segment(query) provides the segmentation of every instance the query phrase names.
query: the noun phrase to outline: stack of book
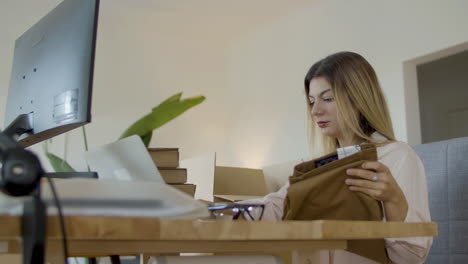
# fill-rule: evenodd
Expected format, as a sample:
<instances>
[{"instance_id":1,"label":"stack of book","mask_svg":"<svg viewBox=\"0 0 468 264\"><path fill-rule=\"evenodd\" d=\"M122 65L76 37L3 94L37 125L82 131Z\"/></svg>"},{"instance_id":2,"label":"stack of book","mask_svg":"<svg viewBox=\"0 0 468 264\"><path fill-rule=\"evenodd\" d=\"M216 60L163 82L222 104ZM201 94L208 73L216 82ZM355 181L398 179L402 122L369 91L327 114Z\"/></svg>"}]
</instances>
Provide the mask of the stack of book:
<instances>
[{"instance_id":1,"label":"stack of book","mask_svg":"<svg viewBox=\"0 0 468 264\"><path fill-rule=\"evenodd\" d=\"M179 152L178 148L148 148L148 150L159 171L165 182L175 188L188 194L193 197L196 189L196 185L187 183L187 168L179 168Z\"/></svg>"}]
</instances>

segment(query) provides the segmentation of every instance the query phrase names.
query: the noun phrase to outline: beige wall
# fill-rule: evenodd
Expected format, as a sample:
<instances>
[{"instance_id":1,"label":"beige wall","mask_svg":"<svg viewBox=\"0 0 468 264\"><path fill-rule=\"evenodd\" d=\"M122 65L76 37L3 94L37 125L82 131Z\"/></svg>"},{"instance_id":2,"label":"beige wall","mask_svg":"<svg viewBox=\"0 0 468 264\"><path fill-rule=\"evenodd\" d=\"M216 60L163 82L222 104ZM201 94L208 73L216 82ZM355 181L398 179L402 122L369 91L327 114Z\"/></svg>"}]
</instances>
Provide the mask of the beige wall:
<instances>
[{"instance_id":1,"label":"beige wall","mask_svg":"<svg viewBox=\"0 0 468 264\"><path fill-rule=\"evenodd\" d=\"M186 96L202 94L208 98L205 102L156 132L152 143L154 147L180 147L182 160L216 150L218 164L223 165L256 167L307 156L305 108L302 91L303 76L312 63L330 53L343 50L358 51L374 65L388 99L397 137L405 142L408 138L407 120L403 74L403 62L439 50L468 41L468 16L464 13L468 8L468 2L451 0L383 1L366 0L350 1L296 1L248 0L232 1L206 0L195 1L102 0L97 52L93 100L93 123L87 126L90 146L114 141L128 125L168 96L180 91ZM0 5L0 59L0 104L5 103L15 39L59 1L55 0L1 0ZM77 157L82 145L79 130L69 135L72 165L84 169L84 163ZM54 151L59 155L62 138L56 139ZM3 121L4 109L0 110L0 121ZM41 153L40 147L33 147Z\"/></svg>"}]
</instances>

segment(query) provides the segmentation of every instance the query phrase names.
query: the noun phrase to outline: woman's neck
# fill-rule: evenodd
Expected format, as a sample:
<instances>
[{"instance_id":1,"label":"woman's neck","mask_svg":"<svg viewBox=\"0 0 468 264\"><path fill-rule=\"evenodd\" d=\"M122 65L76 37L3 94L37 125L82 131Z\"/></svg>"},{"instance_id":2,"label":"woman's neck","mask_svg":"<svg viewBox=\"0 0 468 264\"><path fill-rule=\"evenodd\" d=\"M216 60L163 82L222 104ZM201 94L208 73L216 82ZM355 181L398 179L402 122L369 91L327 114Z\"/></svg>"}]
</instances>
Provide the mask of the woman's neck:
<instances>
[{"instance_id":1,"label":"woman's neck","mask_svg":"<svg viewBox=\"0 0 468 264\"><path fill-rule=\"evenodd\" d=\"M345 147L359 144L364 142L365 141L357 137L353 136L347 136L349 137L337 138L338 144L339 147L341 148Z\"/></svg>"}]
</instances>

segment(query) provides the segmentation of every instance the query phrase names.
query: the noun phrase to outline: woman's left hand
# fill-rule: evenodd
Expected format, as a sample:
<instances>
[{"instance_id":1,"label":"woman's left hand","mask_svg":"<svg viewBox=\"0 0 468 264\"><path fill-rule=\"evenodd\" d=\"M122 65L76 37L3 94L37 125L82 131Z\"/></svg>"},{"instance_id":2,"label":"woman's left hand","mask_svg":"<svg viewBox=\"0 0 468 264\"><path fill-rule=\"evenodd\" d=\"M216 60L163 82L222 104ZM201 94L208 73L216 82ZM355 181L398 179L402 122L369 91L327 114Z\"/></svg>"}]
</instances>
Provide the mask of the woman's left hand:
<instances>
[{"instance_id":1,"label":"woman's left hand","mask_svg":"<svg viewBox=\"0 0 468 264\"><path fill-rule=\"evenodd\" d=\"M346 171L348 175L359 177L361 179L349 178L344 182L348 185L350 190L364 193L377 200L380 200L384 202L385 211L387 220L394 221L401 221L405 219L407 213L408 207L405 195L391 173L387 166L377 161L367 161L362 164L362 169L353 168Z\"/></svg>"}]
</instances>

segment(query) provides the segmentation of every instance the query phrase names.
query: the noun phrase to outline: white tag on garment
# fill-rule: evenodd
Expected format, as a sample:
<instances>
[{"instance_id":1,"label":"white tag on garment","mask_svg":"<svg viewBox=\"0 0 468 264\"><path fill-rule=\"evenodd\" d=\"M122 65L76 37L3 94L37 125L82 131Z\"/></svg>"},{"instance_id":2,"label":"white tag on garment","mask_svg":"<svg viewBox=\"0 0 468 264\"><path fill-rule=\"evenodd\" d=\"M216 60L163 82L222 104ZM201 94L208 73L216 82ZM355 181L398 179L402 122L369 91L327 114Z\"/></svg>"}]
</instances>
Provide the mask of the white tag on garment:
<instances>
[{"instance_id":1,"label":"white tag on garment","mask_svg":"<svg viewBox=\"0 0 468 264\"><path fill-rule=\"evenodd\" d=\"M341 159L347 157L360 151L361 151L361 149L360 145L354 145L352 146L348 146L343 148L339 148L337 149L338 159Z\"/></svg>"}]
</instances>

